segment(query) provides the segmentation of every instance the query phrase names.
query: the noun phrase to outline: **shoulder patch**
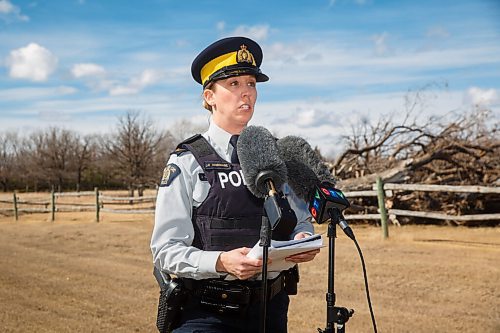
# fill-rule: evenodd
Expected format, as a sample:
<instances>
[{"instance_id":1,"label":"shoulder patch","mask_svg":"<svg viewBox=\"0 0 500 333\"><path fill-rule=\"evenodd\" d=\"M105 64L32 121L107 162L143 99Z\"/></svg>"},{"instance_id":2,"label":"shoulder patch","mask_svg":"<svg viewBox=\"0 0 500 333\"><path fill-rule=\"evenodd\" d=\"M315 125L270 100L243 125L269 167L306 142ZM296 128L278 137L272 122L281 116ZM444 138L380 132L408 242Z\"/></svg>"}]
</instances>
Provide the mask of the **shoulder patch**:
<instances>
[{"instance_id":1,"label":"shoulder patch","mask_svg":"<svg viewBox=\"0 0 500 333\"><path fill-rule=\"evenodd\" d=\"M180 169L177 165L172 163L173 164L169 164L164 168L163 173L163 175L159 186L161 187L165 187L169 186L176 177L181 173Z\"/></svg>"}]
</instances>

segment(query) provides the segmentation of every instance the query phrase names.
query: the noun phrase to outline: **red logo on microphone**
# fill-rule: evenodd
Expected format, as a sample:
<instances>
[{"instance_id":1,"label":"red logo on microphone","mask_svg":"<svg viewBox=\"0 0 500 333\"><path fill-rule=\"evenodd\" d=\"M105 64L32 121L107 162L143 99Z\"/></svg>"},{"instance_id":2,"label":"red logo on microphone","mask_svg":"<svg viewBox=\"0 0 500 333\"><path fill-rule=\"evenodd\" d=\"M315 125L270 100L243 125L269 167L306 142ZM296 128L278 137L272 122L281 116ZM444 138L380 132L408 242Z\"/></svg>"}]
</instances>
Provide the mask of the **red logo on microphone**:
<instances>
[{"instance_id":1,"label":"red logo on microphone","mask_svg":"<svg viewBox=\"0 0 500 333\"><path fill-rule=\"evenodd\" d=\"M315 208L313 206L311 209L311 213L314 218L316 218L317 214L317 212Z\"/></svg>"}]
</instances>

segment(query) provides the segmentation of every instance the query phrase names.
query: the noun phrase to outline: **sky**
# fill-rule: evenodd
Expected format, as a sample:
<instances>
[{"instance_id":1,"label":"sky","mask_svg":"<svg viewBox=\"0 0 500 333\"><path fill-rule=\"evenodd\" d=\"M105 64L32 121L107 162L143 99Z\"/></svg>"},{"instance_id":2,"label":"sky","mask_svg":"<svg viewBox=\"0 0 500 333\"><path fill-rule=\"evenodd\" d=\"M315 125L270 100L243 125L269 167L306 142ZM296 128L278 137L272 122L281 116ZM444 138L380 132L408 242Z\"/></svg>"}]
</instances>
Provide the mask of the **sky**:
<instances>
[{"instance_id":1,"label":"sky","mask_svg":"<svg viewBox=\"0 0 500 333\"><path fill-rule=\"evenodd\" d=\"M407 99L418 95L422 98L413 113L424 123L432 116L443 116L469 111L478 106L490 109L495 123L500 119L500 0L386 1L371 0L243 1L146 0L142 1L108 0L50 0L42 1L0 0L0 132L13 131L23 134L50 127L66 128L84 134L111 132L116 127L119 118L129 111L139 111L159 129L170 129L184 119L203 125L208 124L208 112L201 107L201 87L192 79L190 71L191 62L201 50L218 39L229 36L245 36L256 40L263 48L264 58L260 69L270 77L270 81L258 84L258 101L251 125L265 126L278 136L297 135L305 138L327 156L332 156L342 148L342 137L352 134L352 129L362 123L390 119L397 122L408 110Z\"/></svg>"}]
</instances>

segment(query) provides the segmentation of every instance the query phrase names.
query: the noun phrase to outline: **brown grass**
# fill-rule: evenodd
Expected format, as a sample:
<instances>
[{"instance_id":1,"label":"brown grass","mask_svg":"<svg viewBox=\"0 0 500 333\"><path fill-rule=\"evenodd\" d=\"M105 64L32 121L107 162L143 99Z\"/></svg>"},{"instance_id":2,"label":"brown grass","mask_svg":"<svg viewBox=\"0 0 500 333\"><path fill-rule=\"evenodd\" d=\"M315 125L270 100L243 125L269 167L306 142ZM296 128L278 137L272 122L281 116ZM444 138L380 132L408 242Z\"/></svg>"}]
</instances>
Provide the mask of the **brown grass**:
<instances>
[{"instance_id":1,"label":"brown grass","mask_svg":"<svg viewBox=\"0 0 500 333\"><path fill-rule=\"evenodd\" d=\"M0 332L154 332L158 289L152 274L149 240L153 224L152 215L118 215L103 213L101 223L94 223L95 212L83 213L57 213L55 222L49 222L50 214L23 215L16 223L12 217L0 217ZM379 228L355 225L354 229L365 256L373 305L380 332L500 332L500 228L481 228L473 229L429 226L409 226L390 229L390 239L383 241ZM335 279L336 305L355 309L355 314L346 325L346 332L372 332L359 258L354 244L339 232L336 244ZM316 332L318 327L325 328L327 273L327 247L314 262L302 265L299 295L292 297L289 315L289 332ZM317 226L317 231L325 232L325 225Z\"/></svg>"}]
</instances>

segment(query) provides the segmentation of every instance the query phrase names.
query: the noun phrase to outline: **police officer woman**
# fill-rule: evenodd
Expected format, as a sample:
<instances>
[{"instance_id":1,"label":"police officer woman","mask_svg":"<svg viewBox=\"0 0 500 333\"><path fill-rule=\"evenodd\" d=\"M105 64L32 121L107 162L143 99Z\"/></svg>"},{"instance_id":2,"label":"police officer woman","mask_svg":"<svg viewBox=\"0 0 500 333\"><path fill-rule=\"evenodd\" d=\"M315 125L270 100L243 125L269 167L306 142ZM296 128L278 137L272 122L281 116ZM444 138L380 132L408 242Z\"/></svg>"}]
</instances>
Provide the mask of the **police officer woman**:
<instances>
[{"instance_id":1,"label":"police officer woman","mask_svg":"<svg viewBox=\"0 0 500 333\"><path fill-rule=\"evenodd\" d=\"M173 274L180 278L188 295L174 332L257 332L259 328L259 304L261 292L261 282L257 280L262 268L262 260L250 258L246 256L252 246L258 241L263 211L263 200L252 195L243 183L237 179L241 169L237 158L236 143L238 136L252 118L257 97L256 83L267 81L268 77L260 71L263 54L260 46L252 40L244 37L232 37L222 39L210 45L198 55L192 64L192 76L203 88L204 107L212 113L208 130L204 134L194 136L181 143L171 155L164 171L158 193L151 247L155 267L165 274ZM286 284L291 282L283 273L270 274L267 311L267 329L271 332L287 332L288 297ZM285 235L287 239L298 239L311 236L313 229L305 202L295 196L286 183L282 189L297 217L298 223L291 234ZM311 261L319 250L294 255L286 259L296 263Z\"/></svg>"}]
</instances>

